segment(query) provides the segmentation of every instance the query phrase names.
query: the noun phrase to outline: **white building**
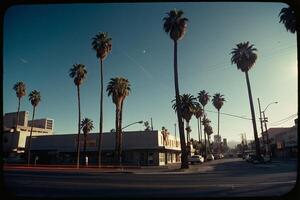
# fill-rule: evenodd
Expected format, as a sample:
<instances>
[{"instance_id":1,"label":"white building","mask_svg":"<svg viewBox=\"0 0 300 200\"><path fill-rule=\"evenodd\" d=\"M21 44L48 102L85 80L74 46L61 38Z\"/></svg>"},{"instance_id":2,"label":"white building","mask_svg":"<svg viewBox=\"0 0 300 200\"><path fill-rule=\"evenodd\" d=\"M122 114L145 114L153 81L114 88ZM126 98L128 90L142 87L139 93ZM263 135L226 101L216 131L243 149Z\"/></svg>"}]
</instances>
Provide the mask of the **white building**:
<instances>
[{"instance_id":1,"label":"white building","mask_svg":"<svg viewBox=\"0 0 300 200\"><path fill-rule=\"evenodd\" d=\"M180 162L180 142L178 138L176 141L174 136L170 135L164 140L162 132L153 130L155 131L137 131L123 132L122 159L123 164L142 165L164 165L171 163ZM56 135L34 136L32 139L31 148L32 158L38 155L40 163L59 163L61 164L74 163L76 156L77 134L54 134ZM115 133L108 132L103 134L102 147L102 163L107 164L113 162L113 155L115 148ZM98 153L97 155L99 133L89 133L87 139L87 154L89 158L89 162L93 164L97 164ZM83 154L83 148L84 138L81 134L80 143L81 151Z\"/></svg>"},{"instance_id":2,"label":"white building","mask_svg":"<svg viewBox=\"0 0 300 200\"><path fill-rule=\"evenodd\" d=\"M10 113L6 113L3 118L3 147L4 156L12 156L18 153L24 153L25 148L26 138L30 135L31 127L28 125L32 122L28 120L29 116L29 112L27 111L20 111L19 114L19 121L17 129L15 129L17 114L16 112ZM53 120L47 119L46 120L44 128L39 123L43 122L45 120L43 119L39 119L35 120L36 121L38 126L36 128L34 121L34 126L32 131L32 135L34 136L43 135L53 135ZM51 126L48 126L50 122Z\"/></svg>"}]
</instances>

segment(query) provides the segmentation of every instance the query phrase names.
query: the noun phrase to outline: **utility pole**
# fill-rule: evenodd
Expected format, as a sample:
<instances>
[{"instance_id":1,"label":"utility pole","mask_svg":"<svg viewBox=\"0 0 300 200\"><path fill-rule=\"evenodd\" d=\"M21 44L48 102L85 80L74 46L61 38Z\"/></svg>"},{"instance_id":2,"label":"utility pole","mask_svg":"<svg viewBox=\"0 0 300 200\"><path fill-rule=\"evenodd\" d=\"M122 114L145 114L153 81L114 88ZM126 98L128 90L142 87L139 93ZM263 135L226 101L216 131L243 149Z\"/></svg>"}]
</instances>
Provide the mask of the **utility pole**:
<instances>
[{"instance_id":1,"label":"utility pole","mask_svg":"<svg viewBox=\"0 0 300 200\"><path fill-rule=\"evenodd\" d=\"M265 116L265 112L263 110L263 119L265 127L267 139L267 146L266 144L267 149L266 153L270 156L271 156L270 151L269 138L268 134L269 136L266 122L268 122L268 120Z\"/></svg>"},{"instance_id":2,"label":"utility pole","mask_svg":"<svg viewBox=\"0 0 300 200\"><path fill-rule=\"evenodd\" d=\"M263 124L262 117L261 113L262 114L260 102L259 98L258 99L259 110L260 116L259 120L260 118L261 128L261 132L263 144L266 144L264 137Z\"/></svg>"}]
</instances>

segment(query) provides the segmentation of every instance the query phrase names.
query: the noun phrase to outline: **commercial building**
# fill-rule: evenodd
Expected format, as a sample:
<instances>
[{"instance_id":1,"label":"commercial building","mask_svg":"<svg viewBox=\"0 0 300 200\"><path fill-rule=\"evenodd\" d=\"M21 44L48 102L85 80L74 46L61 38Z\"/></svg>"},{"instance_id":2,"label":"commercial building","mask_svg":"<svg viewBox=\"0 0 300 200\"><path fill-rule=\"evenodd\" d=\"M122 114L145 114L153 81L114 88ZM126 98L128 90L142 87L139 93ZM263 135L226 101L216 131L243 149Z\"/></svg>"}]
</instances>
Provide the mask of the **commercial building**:
<instances>
[{"instance_id":1,"label":"commercial building","mask_svg":"<svg viewBox=\"0 0 300 200\"><path fill-rule=\"evenodd\" d=\"M28 120L29 116L29 112L27 111L20 111L19 114L19 121L17 129L16 127L15 129L17 114L16 112L10 113L6 113L3 118L3 149L4 155L5 157L14 156L17 154L21 154L24 153L25 149L26 138L30 135L31 127L28 125L31 124L32 126L32 121ZM53 120L47 118L46 120L44 119L40 119L34 120L32 134L33 136L44 135L53 135ZM41 126L41 122L42 122L45 121L45 126ZM37 126L35 125L35 121L37 121ZM52 124L51 126L48 124Z\"/></svg>"},{"instance_id":2,"label":"commercial building","mask_svg":"<svg viewBox=\"0 0 300 200\"><path fill-rule=\"evenodd\" d=\"M271 151L273 157L282 158L286 158L295 157L296 159L298 152L298 119L295 119L295 125L291 127L289 127L269 128L268 131L269 142ZM263 133L264 138L268 138L266 136L266 132ZM262 141L262 138L259 139Z\"/></svg>"},{"instance_id":3,"label":"commercial building","mask_svg":"<svg viewBox=\"0 0 300 200\"><path fill-rule=\"evenodd\" d=\"M154 130L152 131L135 131L123 132L122 155L122 163L130 165L167 165L165 164L180 162L180 141L171 134L164 138L162 132ZM37 155L40 163L61 164L75 163L77 140L77 134L56 134L54 135L34 136L32 139L31 150L33 160ZM103 133L102 142L102 163L107 164L113 163L115 146L115 133L111 132ZM98 147L98 139L99 133L90 133L87 137L87 150L86 154L90 164L96 164L98 157L97 151ZM83 158L83 150L84 138L82 134L80 140L81 157Z\"/></svg>"}]
</instances>

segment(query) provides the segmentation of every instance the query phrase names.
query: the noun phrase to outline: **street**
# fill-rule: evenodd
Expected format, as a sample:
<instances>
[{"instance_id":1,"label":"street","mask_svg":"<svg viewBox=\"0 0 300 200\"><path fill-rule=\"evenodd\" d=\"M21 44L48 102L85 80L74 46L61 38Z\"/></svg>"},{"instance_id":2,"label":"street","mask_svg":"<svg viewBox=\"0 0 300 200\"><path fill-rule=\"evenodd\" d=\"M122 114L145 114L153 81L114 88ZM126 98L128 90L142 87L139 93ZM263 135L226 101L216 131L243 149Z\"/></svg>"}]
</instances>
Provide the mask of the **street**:
<instances>
[{"instance_id":1,"label":"street","mask_svg":"<svg viewBox=\"0 0 300 200\"><path fill-rule=\"evenodd\" d=\"M296 182L297 170L297 161L275 161L270 164L254 164L248 163L240 158L231 158L212 161L202 164L192 165L189 170L183 171L177 170L178 166L163 170L156 168L133 169L129 171L100 172L95 169L90 170L84 169L79 170L75 169L66 171L62 170L39 170L35 169L31 170L4 169L4 182L7 190L19 197L121 197L221 197L240 196L238 197L251 196L277 196L282 195L290 191L294 186Z\"/></svg>"}]
</instances>

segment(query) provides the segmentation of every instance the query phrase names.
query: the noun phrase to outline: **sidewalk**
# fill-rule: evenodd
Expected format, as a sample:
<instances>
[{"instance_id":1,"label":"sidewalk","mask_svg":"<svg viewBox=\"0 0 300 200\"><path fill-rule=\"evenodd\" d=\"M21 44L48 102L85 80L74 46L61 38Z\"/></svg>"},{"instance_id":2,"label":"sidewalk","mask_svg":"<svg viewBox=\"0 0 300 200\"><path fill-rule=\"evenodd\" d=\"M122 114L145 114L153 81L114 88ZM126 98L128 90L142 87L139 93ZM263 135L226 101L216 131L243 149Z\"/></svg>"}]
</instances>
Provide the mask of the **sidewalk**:
<instances>
[{"instance_id":1,"label":"sidewalk","mask_svg":"<svg viewBox=\"0 0 300 200\"><path fill-rule=\"evenodd\" d=\"M206 166L205 164L190 166L189 169L180 169L180 163L171 164L164 166L154 166L132 167L125 166L123 167L107 166L100 168L96 166L82 166L78 169L73 166L57 166L59 165L53 166L54 165L48 166L40 166L42 165L37 166L17 165L4 165L3 168L4 171L21 171L19 170L26 171L38 172L40 171L45 172L68 173L120 173L143 174L183 174L205 172L214 170L212 166Z\"/></svg>"}]
</instances>

